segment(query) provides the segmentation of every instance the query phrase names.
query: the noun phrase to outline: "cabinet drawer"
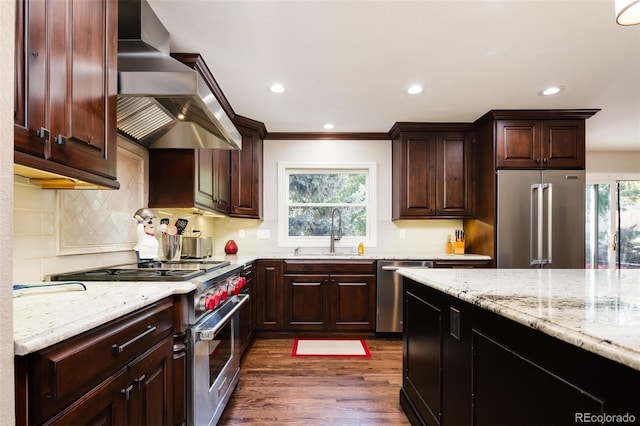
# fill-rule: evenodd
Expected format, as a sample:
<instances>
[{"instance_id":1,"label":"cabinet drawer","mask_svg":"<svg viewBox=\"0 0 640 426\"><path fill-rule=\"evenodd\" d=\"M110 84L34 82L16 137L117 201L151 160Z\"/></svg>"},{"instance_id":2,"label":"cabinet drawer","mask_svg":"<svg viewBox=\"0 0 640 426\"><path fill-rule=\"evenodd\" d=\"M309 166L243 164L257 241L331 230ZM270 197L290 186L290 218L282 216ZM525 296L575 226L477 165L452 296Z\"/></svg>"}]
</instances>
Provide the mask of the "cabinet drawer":
<instances>
[{"instance_id":1,"label":"cabinet drawer","mask_svg":"<svg viewBox=\"0 0 640 426\"><path fill-rule=\"evenodd\" d=\"M353 273L365 273L363 274L375 273L375 260L369 260L356 261L350 260L314 261L307 260L285 260L284 273L313 273L330 274Z\"/></svg>"},{"instance_id":2,"label":"cabinet drawer","mask_svg":"<svg viewBox=\"0 0 640 426\"><path fill-rule=\"evenodd\" d=\"M39 421L48 417L77 397L87 391L99 381L112 374L158 341L171 334L173 322L173 302L167 299L110 323L87 332L32 355L29 361L31 371L30 384L32 391L30 396L32 417Z\"/></svg>"}]
</instances>

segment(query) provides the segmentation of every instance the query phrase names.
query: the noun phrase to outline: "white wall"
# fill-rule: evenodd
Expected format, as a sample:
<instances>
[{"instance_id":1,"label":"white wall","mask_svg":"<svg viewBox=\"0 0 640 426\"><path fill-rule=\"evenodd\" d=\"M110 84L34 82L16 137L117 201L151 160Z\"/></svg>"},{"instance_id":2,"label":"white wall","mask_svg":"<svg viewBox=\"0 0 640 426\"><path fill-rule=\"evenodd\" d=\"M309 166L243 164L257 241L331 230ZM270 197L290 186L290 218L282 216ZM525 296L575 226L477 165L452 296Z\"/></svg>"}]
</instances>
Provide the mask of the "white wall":
<instances>
[{"instance_id":1,"label":"white wall","mask_svg":"<svg viewBox=\"0 0 640 426\"><path fill-rule=\"evenodd\" d=\"M239 253L267 255L271 253L292 253L293 249L289 247L278 247L278 212L277 208L278 192L278 161L334 163L373 162L377 163L377 204L377 226L378 242L376 247L365 247L366 253L385 254L408 254L412 255L444 253L447 234L451 234L457 228L461 227L461 220L411 220L391 221L391 140L360 141L344 140L265 140L264 145L263 174L264 196L264 221L229 219L216 219L215 242L218 251L228 239L235 239L239 246ZM270 239L257 239L257 230L269 230ZM239 230L244 230L245 236L244 240L239 238ZM400 230L405 230L406 238L400 239ZM329 248L328 237L324 250ZM348 247L337 250L348 250Z\"/></svg>"},{"instance_id":2,"label":"white wall","mask_svg":"<svg viewBox=\"0 0 640 426\"><path fill-rule=\"evenodd\" d=\"M638 151L620 151L616 152L596 151L590 151L586 152L586 173L588 181L601 180L608 180L613 176L614 179L627 179L631 180L640 179L640 140L638 140Z\"/></svg>"},{"instance_id":3,"label":"white wall","mask_svg":"<svg viewBox=\"0 0 640 426\"><path fill-rule=\"evenodd\" d=\"M13 223L13 115L12 105L9 100L14 91L14 62L14 43L15 1L0 1L0 69L0 92L3 100L0 104L0 223L4 224L0 233L0 301L0 384L0 425L11 425L15 424L14 393L13 344L12 264L12 227L7 225Z\"/></svg>"}]
</instances>

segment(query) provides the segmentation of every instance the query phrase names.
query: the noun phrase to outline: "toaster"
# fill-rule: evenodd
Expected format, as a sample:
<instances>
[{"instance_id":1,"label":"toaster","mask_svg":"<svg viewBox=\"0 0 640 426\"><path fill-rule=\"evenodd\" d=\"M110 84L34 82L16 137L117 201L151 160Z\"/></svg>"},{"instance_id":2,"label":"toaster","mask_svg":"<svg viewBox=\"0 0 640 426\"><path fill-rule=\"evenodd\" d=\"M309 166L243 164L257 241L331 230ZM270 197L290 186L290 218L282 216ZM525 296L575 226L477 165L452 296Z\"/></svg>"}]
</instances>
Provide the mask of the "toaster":
<instances>
[{"instance_id":1,"label":"toaster","mask_svg":"<svg viewBox=\"0 0 640 426\"><path fill-rule=\"evenodd\" d=\"M211 237L182 237L182 245L181 258L189 258L198 259L207 257L212 256L213 252L213 246Z\"/></svg>"}]
</instances>

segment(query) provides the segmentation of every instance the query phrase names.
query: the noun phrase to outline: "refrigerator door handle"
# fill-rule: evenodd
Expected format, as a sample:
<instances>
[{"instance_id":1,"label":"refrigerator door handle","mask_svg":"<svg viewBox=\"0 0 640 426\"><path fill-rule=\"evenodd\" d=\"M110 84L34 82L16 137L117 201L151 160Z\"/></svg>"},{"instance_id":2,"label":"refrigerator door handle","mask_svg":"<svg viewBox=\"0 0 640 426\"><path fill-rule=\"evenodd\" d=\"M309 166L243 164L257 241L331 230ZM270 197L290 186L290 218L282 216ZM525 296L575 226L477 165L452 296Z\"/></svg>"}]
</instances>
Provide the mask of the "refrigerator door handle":
<instances>
[{"instance_id":1,"label":"refrigerator door handle","mask_svg":"<svg viewBox=\"0 0 640 426\"><path fill-rule=\"evenodd\" d=\"M553 183L547 183L542 186L547 192L547 222L547 258L542 260L542 264L552 264L552 234L553 212Z\"/></svg>"},{"instance_id":2,"label":"refrigerator door handle","mask_svg":"<svg viewBox=\"0 0 640 426\"><path fill-rule=\"evenodd\" d=\"M530 265L537 265L541 264L542 254L542 218L543 220L542 213L543 213L541 184L532 184L530 188L530 261ZM538 198L537 213L534 205L535 195L537 191ZM534 239L534 228L537 221L537 234Z\"/></svg>"}]
</instances>

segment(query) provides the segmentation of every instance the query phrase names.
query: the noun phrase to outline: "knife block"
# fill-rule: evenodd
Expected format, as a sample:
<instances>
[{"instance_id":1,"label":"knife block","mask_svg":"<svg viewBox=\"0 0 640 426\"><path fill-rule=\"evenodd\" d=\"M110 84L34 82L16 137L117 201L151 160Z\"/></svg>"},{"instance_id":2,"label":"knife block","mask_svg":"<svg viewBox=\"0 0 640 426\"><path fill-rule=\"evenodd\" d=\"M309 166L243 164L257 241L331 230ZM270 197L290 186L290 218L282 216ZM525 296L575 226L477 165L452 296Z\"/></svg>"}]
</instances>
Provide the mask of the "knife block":
<instances>
[{"instance_id":1,"label":"knife block","mask_svg":"<svg viewBox=\"0 0 640 426\"><path fill-rule=\"evenodd\" d=\"M464 241L457 241L455 242L454 243L454 254L464 254L465 252L465 245Z\"/></svg>"}]
</instances>

